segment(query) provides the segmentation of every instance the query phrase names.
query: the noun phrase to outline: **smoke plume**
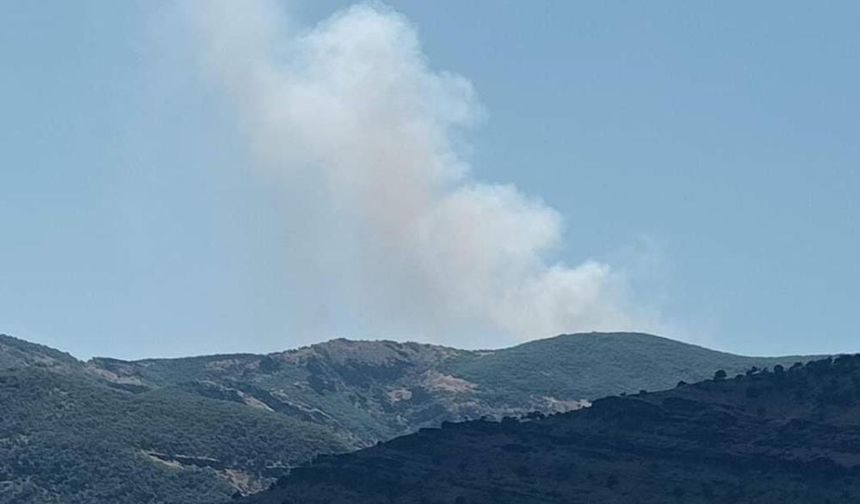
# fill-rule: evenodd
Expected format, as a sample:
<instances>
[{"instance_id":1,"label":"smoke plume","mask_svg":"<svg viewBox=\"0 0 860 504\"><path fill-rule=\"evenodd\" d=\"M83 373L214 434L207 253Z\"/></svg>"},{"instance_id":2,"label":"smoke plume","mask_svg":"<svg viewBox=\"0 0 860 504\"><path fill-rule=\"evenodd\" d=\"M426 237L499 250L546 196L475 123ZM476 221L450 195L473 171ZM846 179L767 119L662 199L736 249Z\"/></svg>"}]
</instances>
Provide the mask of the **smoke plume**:
<instances>
[{"instance_id":1,"label":"smoke plume","mask_svg":"<svg viewBox=\"0 0 860 504\"><path fill-rule=\"evenodd\" d=\"M474 179L459 152L464 130L473 127L482 114L472 84L464 77L430 68L413 26L400 14L378 4L353 6L312 27L298 27L275 3L205 2L186 12L193 24L204 75L226 99L247 138L253 163L282 187L290 209L283 218L294 245L288 261L297 283L283 288L305 293L289 312L313 326L304 330L344 333L348 336L411 338L468 346L489 346L564 332L652 328L653 322L632 309L624 276L595 260L572 266L553 260L562 243L562 219L556 211L510 185L485 183Z\"/></svg>"}]
</instances>

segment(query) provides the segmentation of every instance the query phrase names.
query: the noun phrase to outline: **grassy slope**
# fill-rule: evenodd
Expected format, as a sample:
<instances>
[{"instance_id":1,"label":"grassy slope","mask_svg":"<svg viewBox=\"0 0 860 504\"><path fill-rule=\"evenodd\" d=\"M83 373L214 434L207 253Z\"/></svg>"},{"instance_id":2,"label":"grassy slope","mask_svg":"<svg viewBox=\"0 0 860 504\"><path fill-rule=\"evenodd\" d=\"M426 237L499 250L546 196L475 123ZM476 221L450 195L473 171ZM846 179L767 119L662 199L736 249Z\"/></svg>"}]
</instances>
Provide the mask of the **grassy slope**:
<instances>
[{"instance_id":1,"label":"grassy slope","mask_svg":"<svg viewBox=\"0 0 860 504\"><path fill-rule=\"evenodd\" d=\"M526 343L514 347L484 354L476 353L450 362L447 367L451 373L479 384L490 393L511 400L524 395L550 395L558 398L575 399L594 399L612 394L665 389L675 386L680 379L690 382L712 377L716 370L723 369L731 376L744 372L754 366L761 368L779 364L788 365L811 358L798 356L778 357L750 357L734 355L647 334L631 333L592 333L588 334L565 335Z\"/></svg>"}]
</instances>

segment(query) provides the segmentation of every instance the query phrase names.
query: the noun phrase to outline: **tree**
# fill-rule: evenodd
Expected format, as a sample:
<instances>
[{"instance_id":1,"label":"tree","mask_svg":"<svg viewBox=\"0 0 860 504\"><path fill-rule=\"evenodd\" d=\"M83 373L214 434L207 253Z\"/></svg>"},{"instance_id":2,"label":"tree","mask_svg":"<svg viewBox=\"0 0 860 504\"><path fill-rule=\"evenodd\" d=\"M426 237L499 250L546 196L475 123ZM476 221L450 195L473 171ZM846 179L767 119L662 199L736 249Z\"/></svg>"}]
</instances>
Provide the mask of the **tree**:
<instances>
[{"instance_id":1,"label":"tree","mask_svg":"<svg viewBox=\"0 0 860 504\"><path fill-rule=\"evenodd\" d=\"M726 379L727 375L726 371L721 369L717 370L714 374L714 380L717 381L721 381L725 379Z\"/></svg>"}]
</instances>

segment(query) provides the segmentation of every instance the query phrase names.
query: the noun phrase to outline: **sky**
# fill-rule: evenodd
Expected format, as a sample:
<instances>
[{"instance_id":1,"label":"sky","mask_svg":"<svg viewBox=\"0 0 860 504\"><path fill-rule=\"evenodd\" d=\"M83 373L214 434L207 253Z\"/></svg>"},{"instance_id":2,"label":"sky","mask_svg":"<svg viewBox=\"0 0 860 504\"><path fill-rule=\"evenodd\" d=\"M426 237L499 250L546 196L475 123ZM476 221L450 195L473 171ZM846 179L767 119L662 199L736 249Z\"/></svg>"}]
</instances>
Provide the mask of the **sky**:
<instances>
[{"instance_id":1,"label":"sky","mask_svg":"<svg viewBox=\"0 0 860 504\"><path fill-rule=\"evenodd\" d=\"M0 6L0 331L88 357L98 355L131 358L231 352L275 351L336 337L408 339L472 348L499 347L564 331L643 330L732 352L761 355L859 352L860 275L860 64L857 3L742 2L398 2L357 4L329 0L255 3L84 2L17 2Z\"/></svg>"}]
</instances>

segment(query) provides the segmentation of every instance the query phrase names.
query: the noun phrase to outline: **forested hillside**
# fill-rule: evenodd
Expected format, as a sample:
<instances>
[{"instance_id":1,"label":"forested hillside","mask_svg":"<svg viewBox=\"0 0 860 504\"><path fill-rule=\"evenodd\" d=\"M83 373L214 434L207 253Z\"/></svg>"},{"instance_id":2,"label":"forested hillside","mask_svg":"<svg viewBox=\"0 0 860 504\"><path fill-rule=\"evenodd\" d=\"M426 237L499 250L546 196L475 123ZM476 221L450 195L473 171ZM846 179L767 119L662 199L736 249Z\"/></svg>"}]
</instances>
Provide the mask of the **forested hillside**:
<instances>
[{"instance_id":1,"label":"forested hillside","mask_svg":"<svg viewBox=\"0 0 860 504\"><path fill-rule=\"evenodd\" d=\"M767 359L735 356L644 334L587 334L561 336L500 350L468 351L415 343L337 340L269 355L241 354L133 361L99 358L82 362L64 352L0 335L0 486L0 503L179 503L214 502L264 489L289 468L320 454L351 451L446 421L560 412L578 408L603 395L657 388L682 380L695 381L721 367L733 373L800 358Z\"/></svg>"},{"instance_id":2,"label":"forested hillside","mask_svg":"<svg viewBox=\"0 0 860 504\"><path fill-rule=\"evenodd\" d=\"M843 503L860 501L860 354L750 372L731 377L719 370L712 379L661 392L609 397L595 401L591 408L547 417L537 414L524 418L446 424L350 454L322 457L282 479L273 489L242 501L251 504L574 504L743 503L776 504Z\"/></svg>"}]
</instances>

